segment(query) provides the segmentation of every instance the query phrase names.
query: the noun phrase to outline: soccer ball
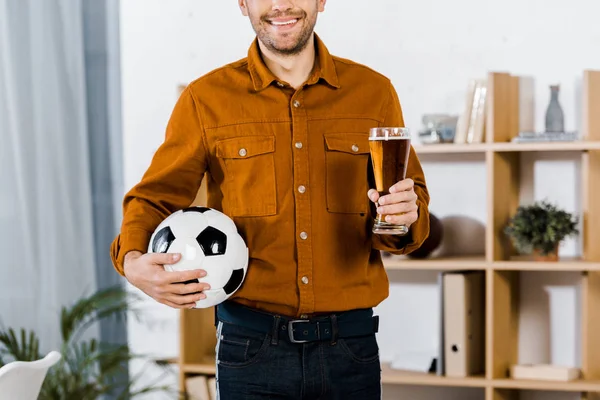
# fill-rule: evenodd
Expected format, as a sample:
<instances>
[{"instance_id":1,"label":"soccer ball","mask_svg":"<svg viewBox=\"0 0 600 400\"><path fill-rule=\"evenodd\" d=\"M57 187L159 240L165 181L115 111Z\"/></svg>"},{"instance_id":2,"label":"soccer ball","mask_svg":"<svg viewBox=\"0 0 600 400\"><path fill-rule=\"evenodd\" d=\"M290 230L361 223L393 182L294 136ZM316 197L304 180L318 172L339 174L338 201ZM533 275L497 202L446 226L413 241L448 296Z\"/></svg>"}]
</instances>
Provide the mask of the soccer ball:
<instances>
[{"instance_id":1,"label":"soccer ball","mask_svg":"<svg viewBox=\"0 0 600 400\"><path fill-rule=\"evenodd\" d=\"M214 209L203 207L190 207L176 212L167 217L155 230L150 240L148 253L181 253L181 258L176 264L163 265L166 271L179 271L203 269L208 273L204 277L197 280L203 283L208 283L212 289L204 291L207 297L196 302L196 308L208 308L221 303L230 297L241 287L246 275L248 264L248 249L235 224L228 216Z\"/></svg>"}]
</instances>

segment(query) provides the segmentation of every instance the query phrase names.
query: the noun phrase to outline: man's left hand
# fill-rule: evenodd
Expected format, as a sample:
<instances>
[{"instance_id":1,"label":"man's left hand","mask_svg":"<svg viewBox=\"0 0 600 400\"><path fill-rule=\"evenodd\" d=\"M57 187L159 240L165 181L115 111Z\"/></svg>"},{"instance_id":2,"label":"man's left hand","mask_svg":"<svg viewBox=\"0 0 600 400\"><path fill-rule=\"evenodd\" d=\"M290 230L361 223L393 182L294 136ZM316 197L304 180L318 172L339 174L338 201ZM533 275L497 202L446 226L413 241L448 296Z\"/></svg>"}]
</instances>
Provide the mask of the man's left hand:
<instances>
[{"instance_id":1,"label":"man's left hand","mask_svg":"<svg viewBox=\"0 0 600 400\"><path fill-rule=\"evenodd\" d=\"M414 183L412 179L405 179L393 185L389 190L390 194L385 195L380 197L377 191L373 189L369 190L368 195L369 199L377 205L377 213L385 217L385 221L389 223L405 225L408 227L416 221L418 217L418 207L416 201L418 197L414 191Z\"/></svg>"}]
</instances>

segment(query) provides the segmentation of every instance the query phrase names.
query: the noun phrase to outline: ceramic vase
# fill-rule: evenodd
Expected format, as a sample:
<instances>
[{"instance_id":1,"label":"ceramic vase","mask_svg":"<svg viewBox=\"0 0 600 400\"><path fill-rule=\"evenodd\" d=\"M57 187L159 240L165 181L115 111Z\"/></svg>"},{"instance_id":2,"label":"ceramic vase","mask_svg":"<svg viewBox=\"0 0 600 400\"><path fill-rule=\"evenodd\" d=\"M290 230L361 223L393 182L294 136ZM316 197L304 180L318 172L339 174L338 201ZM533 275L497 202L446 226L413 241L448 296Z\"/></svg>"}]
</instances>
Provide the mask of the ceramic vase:
<instances>
[{"instance_id":1,"label":"ceramic vase","mask_svg":"<svg viewBox=\"0 0 600 400\"><path fill-rule=\"evenodd\" d=\"M559 85L551 85L550 88L550 100L549 104L547 108L545 119L545 128L546 132L560 133L564 132L564 116L562 108L559 102L559 95L560 89Z\"/></svg>"}]
</instances>

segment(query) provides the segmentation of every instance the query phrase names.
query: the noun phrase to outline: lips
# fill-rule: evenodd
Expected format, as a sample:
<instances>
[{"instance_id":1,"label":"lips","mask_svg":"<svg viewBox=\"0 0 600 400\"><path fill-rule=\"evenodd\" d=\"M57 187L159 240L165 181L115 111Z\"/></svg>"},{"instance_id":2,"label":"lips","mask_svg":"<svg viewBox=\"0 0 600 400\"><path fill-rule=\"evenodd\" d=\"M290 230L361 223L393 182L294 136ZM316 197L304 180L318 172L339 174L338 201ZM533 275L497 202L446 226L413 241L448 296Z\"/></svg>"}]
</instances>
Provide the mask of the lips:
<instances>
[{"instance_id":1,"label":"lips","mask_svg":"<svg viewBox=\"0 0 600 400\"><path fill-rule=\"evenodd\" d=\"M286 26L293 25L298 22L298 19L296 18L292 19L282 20L273 20L269 21L272 25L277 26Z\"/></svg>"},{"instance_id":2,"label":"lips","mask_svg":"<svg viewBox=\"0 0 600 400\"><path fill-rule=\"evenodd\" d=\"M277 15L267 16L264 20L270 25L278 29L289 29L294 27L304 17L300 14L290 14L286 15Z\"/></svg>"}]
</instances>

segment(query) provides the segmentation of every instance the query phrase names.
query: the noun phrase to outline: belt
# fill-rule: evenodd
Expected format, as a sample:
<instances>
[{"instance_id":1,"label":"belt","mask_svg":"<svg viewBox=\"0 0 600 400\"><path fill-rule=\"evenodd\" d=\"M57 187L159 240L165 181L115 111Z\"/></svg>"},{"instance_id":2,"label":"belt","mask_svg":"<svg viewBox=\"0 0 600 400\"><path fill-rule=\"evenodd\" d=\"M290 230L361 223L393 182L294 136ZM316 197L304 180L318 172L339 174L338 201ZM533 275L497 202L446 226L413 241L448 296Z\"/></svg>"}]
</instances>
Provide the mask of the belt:
<instances>
[{"instance_id":1,"label":"belt","mask_svg":"<svg viewBox=\"0 0 600 400\"><path fill-rule=\"evenodd\" d=\"M309 319L295 319L284 316L268 313L250 308L231 301L226 301L216 306L216 319L223 322L241 326L261 333L270 334L279 338L288 340L292 343L305 343L317 341L330 341L334 342L339 338L365 336L378 332L379 322L379 317L373 315L373 309L360 309L319 316Z\"/></svg>"}]
</instances>

